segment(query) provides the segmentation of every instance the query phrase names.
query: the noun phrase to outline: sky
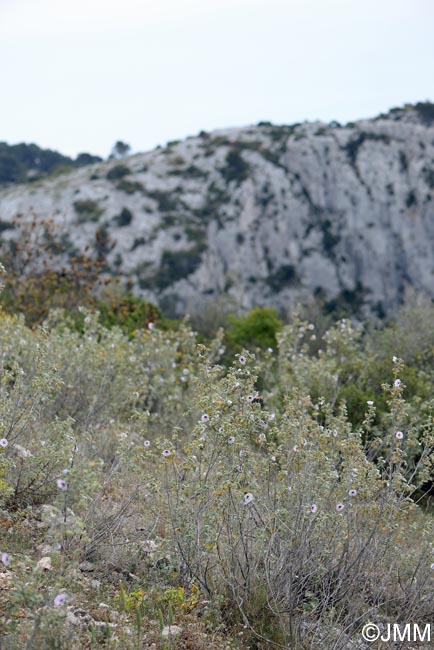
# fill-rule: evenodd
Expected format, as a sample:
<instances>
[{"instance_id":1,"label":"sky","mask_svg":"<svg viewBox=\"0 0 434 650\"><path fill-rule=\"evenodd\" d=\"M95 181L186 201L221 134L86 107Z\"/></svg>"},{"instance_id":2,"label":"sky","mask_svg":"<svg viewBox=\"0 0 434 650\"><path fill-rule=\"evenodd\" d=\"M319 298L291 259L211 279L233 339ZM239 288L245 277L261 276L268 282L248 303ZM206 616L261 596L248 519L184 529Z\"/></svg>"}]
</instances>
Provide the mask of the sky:
<instances>
[{"instance_id":1,"label":"sky","mask_svg":"<svg viewBox=\"0 0 434 650\"><path fill-rule=\"evenodd\" d=\"M434 0L153 0L0 0L0 142L30 142L74 156L84 151L107 157L117 139L129 143L134 151L142 151L206 130L254 124L262 120L288 124L305 120L348 121L374 116L395 106L434 99Z\"/></svg>"}]
</instances>

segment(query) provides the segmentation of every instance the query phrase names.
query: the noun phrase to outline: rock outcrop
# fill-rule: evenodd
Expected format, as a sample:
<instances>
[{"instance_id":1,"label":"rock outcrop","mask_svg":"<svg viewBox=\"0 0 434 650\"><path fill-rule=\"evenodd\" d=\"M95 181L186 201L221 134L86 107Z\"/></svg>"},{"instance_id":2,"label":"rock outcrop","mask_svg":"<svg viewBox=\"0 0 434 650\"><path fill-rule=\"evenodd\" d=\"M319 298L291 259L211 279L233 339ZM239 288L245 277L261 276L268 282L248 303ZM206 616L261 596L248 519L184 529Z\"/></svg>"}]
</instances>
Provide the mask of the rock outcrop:
<instances>
[{"instance_id":1,"label":"rock outcrop","mask_svg":"<svg viewBox=\"0 0 434 650\"><path fill-rule=\"evenodd\" d=\"M42 182L12 186L0 191L0 224L3 238L14 236L14 230L6 228L17 214L52 217L67 225L72 248L79 248L93 240L97 229L108 233L115 245L108 258L111 266L123 279L130 279L137 293L159 304L171 314L180 315L225 293L240 306L272 305L285 310L296 302L318 294L331 304L342 304L368 312L387 313L398 304L409 286L434 298L434 105L427 103L393 110L389 114L345 125L315 122L282 127L266 123L251 127L204 133L150 152L86 167Z\"/></svg>"}]
</instances>

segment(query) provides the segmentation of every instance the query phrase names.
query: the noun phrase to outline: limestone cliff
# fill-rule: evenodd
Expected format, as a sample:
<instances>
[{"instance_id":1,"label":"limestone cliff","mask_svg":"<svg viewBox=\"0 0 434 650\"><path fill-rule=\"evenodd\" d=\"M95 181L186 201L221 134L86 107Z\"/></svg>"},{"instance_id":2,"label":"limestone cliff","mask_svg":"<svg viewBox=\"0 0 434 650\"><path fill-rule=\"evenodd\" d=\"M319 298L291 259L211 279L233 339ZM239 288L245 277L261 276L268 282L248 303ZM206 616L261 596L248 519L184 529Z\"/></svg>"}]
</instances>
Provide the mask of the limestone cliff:
<instances>
[{"instance_id":1,"label":"limestone cliff","mask_svg":"<svg viewBox=\"0 0 434 650\"><path fill-rule=\"evenodd\" d=\"M241 306L272 305L285 309L298 300L314 295L376 313L385 313L398 304L408 286L434 297L434 105L426 103L394 110L376 118L344 125L315 122L282 127L263 122L256 126L204 133L150 152L82 168L43 182L12 186L0 191L0 224L6 225L19 213L66 221L72 246L80 246L93 239L97 228L106 230L116 245L109 257L110 264L123 278L130 278L138 294L158 303L172 314L183 314L199 303L227 293ZM2 237L15 236L12 229L3 231Z\"/></svg>"}]
</instances>

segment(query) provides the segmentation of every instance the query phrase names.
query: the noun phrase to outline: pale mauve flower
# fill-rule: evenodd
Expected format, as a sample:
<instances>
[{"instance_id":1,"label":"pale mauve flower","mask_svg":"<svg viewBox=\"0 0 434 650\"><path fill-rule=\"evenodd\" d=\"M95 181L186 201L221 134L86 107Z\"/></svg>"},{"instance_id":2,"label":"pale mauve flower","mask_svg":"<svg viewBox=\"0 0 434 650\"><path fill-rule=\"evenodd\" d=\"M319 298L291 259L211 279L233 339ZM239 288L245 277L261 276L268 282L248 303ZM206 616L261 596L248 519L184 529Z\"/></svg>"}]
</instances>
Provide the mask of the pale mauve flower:
<instances>
[{"instance_id":1,"label":"pale mauve flower","mask_svg":"<svg viewBox=\"0 0 434 650\"><path fill-rule=\"evenodd\" d=\"M60 607L66 603L67 598L66 594L59 594L54 598L53 602L55 607Z\"/></svg>"}]
</instances>

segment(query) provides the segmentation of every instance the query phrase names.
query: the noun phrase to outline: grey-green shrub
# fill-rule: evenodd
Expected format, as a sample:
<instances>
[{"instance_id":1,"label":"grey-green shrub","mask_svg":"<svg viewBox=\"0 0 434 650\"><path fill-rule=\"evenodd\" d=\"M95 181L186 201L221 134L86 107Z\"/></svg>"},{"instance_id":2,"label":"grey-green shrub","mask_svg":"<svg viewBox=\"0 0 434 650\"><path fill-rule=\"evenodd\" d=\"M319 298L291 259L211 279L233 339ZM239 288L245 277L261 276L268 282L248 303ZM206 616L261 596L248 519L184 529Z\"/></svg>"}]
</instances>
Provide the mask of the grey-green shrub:
<instances>
[{"instance_id":1,"label":"grey-green shrub","mask_svg":"<svg viewBox=\"0 0 434 650\"><path fill-rule=\"evenodd\" d=\"M433 518L417 504L418 490L432 478L434 438L431 401L407 402L403 362L397 349L384 382L383 415L377 417L377 395L367 401L360 423L352 424L341 393L374 357L363 357L359 329L348 321L336 323L321 340L321 354L313 324L296 319L277 333L277 350L237 353L229 367L222 366L224 332L220 331L208 345L199 344L187 321L175 331L165 331L152 324L130 337L117 328L104 329L95 314L83 310L83 332L76 332L63 312L53 312L42 328L31 330L18 318L0 314L0 358L2 377L0 398L1 436L8 444L0 447L0 496L2 509L10 518L17 509L36 527L52 559L53 570L45 574L29 568L40 559L36 548L25 559L0 527L0 551L11 554L8 620L4 620L3 639L45 647L45 639L66 634L65 647L84 646L79 628L72 633L52 603L57 592L79 600L84 584L78 566L89 561L106 587L119 582L115 568L160 603L165 589L190 589L193 581L211 611L231 630L243 625L246 647L314 648L320 638L323 647L342 650L358 640L364 621L429 621L433 610ZM137 647L138 641L125 635L121 648Z\"/></svg>"}]
</instances>

